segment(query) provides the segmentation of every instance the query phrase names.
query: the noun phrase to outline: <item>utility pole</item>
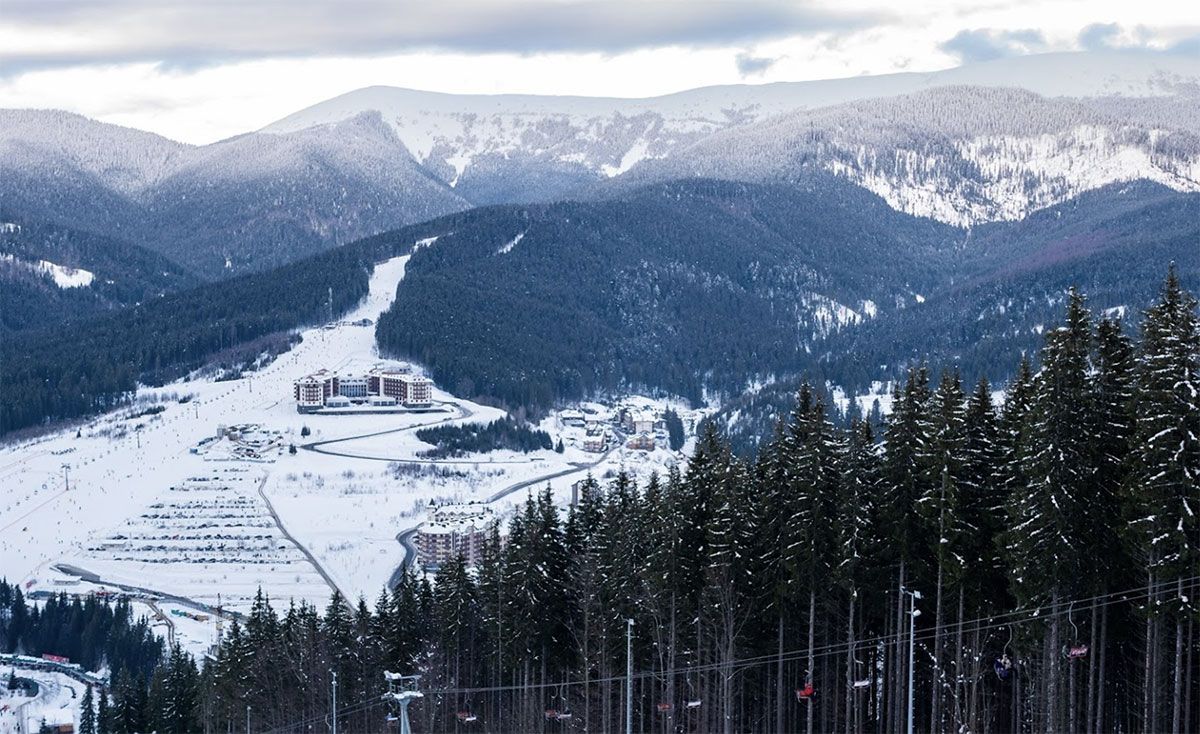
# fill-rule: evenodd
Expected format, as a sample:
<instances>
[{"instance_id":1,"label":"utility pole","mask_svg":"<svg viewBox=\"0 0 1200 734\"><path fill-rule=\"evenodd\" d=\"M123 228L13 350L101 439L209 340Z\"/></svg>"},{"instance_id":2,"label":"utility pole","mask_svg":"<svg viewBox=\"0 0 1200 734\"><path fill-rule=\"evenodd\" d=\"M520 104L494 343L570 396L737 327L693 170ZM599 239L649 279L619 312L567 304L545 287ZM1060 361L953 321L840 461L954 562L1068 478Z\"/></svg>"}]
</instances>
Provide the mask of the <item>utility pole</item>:
<instances>
[{"instance_id":1,"label":"utility pole","mask_svg":"<svg viewBox=\"0 0 1200 734\"><path fill-rule=\"evenodd\" d=\"M64 463L62 466L64 473L64 491L69 491L69 464Z\"/></svg>"},{"instance_id":2,"label":"utility pole","mask_svg":"<svg viewBox=\"0 0 1200 734\"><path fill-rule=\"evenodd\" d=\"M634 624L634 620L630 617L627 621L627 656L626 687L626 734L633 734L633 690L632 692L633 678L632 643L632 632Z\"/></svg>"},{"instance_id":3,"label":"utility pole","mask_svg":"<svg viewBox=\"0 0 1200 734\"><path fill-rule=\"evenodd\" d=\"M902 592L910 597L910 626L909 645L908 678L907 725L907 734L914 734L914 704L915 682L915 618L921 614L915 606L916 601L920 599L921 595L919 591L911 590L901 587Z\"/></svg>"},{"instance_id":4,"label":"utility pole","mask_svg":"<svg viewBox=\"0 0 1200 734\"><path fill-rule=\"evenodd\" d=\"M337 734L338 727L337 714L337 675L336 671L332 671L332 734Z\"/></svg>"}]
</instances>

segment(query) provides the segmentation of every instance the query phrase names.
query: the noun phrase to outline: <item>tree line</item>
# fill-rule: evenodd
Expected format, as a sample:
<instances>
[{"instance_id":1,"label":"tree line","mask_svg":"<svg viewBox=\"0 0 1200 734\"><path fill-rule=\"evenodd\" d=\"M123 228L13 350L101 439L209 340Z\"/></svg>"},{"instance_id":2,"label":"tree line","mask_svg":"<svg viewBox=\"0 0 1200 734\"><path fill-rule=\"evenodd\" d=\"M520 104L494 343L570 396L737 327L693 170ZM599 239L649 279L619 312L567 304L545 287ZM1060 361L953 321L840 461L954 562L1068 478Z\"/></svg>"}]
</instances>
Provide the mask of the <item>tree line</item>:
<instances>
[{"instance_id":1,"label":"tree line","mask_svg":"<svg viewBox=\"0 0 1200 734\"><path fill-rule=\"evenodd\" d=\"M417 439L434 446L420 454L430 458L442 458L462 456L472 453L482 453L498 450L508 450L526 453L539 450L550 450L556 447L550 434L506 416L486 424L471 423L459 425L447 425L421 429L416 432Z\"/></svg>"},{"instance_id":2,"label":"tree line","mask_svg":"<svg viewBox=\"0 0 1200 734\"><path fill-rule=\"evenodd\" d=\"M1071 292L1061 323L1048 330L1037 361L1023 359L999 402L987 379L966 387L952 369L936 376L916 365L893 393L891 411L879 433L867 421L840 428L819 393L802 385L793 409L754 458L738 457L709 422L702 430L687 466L638 484L623 472L605 484L589 477L565 514L547 489L525 500L503 533L494 525L472 570L459 558L430 579L407 574L371 605L334 596L324 613L302 602L277 611L261 593L244 622L232 624L215 654L198 672L183 653L168 655L146 687L172 693L143 709L162 731L226 731L243 728L248 713L255 731L302 731L328 725L336 673L340 727L347 731L386 731L383 670L419 675L423 697L411 709L416 731L617 731L624 728L626 665L631 665L634 729L641 732L893 732L905 730L910 713L918 732L1187 732L1200 724L1197 596L1200 592L1200 336L1196 304L1171 271L1133 341L1115 318L1092 319L1082 294Z\"/></svg>"},{"instance_id":3,"label":"tree line","mask_svg":"<svg viewBox=\"0 0 1200 734\"><path fill-rule=\"evenodd\" d=\"M205 720L216 730L235 725L247 705L279 730L299 730L329 714L330 670L336 671L346 727L383 731L382 670L421 674L423 697L411 710L421 731L623 730L627 632L632 644L635 731L890 732L905 730L911 707L916 731L1186 732L1200 724L1196 625L1200 570L1200 342L1195 303L1172 272L1133 342L1115 319L1092 320L1082 294L1071 293L1062 323L1047 332L1038 367L1023 359L998 406L986 379L967 389L953 370L936 377L916 366L897 390L881 436L866 421L836 428L820 395L804 386L790 415L752 461L736 457L709 423L686 466L639 486L623 473L606 485L586 479L577 504L563 515L547 490L526 500L503 535L494 527L474 571L460 561L443 566L433 583L408 576L372 609L335 598L326 613L293 605L281 619L262 601L243 630L233 629L205 677Z\"/></svg>"}]
</instances>

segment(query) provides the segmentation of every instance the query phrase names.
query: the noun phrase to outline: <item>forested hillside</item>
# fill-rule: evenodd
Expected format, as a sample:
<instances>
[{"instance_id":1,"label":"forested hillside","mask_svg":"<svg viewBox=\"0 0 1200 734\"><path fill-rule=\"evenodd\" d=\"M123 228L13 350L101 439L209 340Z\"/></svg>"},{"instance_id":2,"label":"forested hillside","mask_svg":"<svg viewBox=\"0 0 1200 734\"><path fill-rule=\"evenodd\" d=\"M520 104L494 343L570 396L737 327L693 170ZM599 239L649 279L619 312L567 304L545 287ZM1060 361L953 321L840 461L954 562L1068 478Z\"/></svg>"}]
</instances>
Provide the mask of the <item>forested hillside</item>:
<instances>
[{"instance_id":1,"label":"forested hillside","mask_svg":"<svg viewBox=\"0 0 1200 734\"><path fill-rule=\"evenodd\" d=\"M698 400L705 389L737 394L751 381L795 370L803 355L829 336L911 302L915 293L930 292L946 277L946 256L964 236L960 230L895 212L877 197L833 177L821 176L785 187L698 180L652 186L613 200L479 210L413 256L396 301L376 327L381 349L427 364L437 382L463 397L481 396L535 408L605 390L663 389Z\"/></svg>"},{"instance_id":2,"label":"forested hillside","mask_svg":"<svg viewBox=\"0 0 1200 734\"><path fill-rule=\"evenodd\" d=\"M158 254L129 243L88 232L35 222L7 222L0 216L0 309L0 331L35 329L151 300L198 284L197 280L172 261Z\"/></svg>"},{"instance_id":3,"label":"forested hillside","mask_svg":"<svg viewBox=\"0 0 1200 734\"><path fill-rule=\"evenodd\" d=\"M1021 364L1002 409L991 402L989 382L965 386L956 373L914 369L897 392L895 410L878 436L862 423L843 431L831 425L828 407L804 386L789 417L754 463L739 461L711 429L702 437L686 470L637 486L623 475L604 487L590 480L565 518L546 493L531 499L510 523L505 544L494 534L476 576L454 563L441 569L432 588L409 577L374 606L349 608L337 597L321 622L313 610L262 615L255 626L280 630L257 646L235 633L218 655L216 680L255 680L245 698L215 684L210 690L230 723L248 702L275 726L296 727L323 715L326 665L338 671L347 725L366 731L377 729L384 712L381 669L422 674L423 697L411 710L425 731L458 731L465 711L486 731L551 730L569 719L592 731L622 728L627 618L633 620L634 717L636 731L895 731L905 726L910 643L915 649L915 731L1193 731L1200 715L1196 595L1200 588L1200 521L1194 511L1200 462L1200 339L1195 301L1171 274L1132 342L1119 321L1095 318L1082 295L1073 293L1043 342L1037 365ZM280 686L272 671L325 645L334 651ZM272 704L268 691L293 690L295 698ZM919 609L911 642L908 634L910 606Z\"/></svg>"},{"instance_id":4,"label":"forested hillside","mask_svg":"<svg viewBox=\"0 0 1200 734\"><path fill-rule=\"evenodd\" d=\"M972 229L953 259L952 275L935 291L925 293L925 299L828 337L817 359L807 359L798 370L820 384L843 388L848 394L868 394L874 382L902 381L907 366L924 363L955 364L967 382L986 376L1007 379L1022 355L1034 352L1074 286L1086 291L1098 312L1132 318L1153 301L1157 293L1157 272L1173 261L1182 280L1191 287L1200 282L1200 195L1179 193L1145 181L1103 188L1034 214L1022 222L993 224ZM750 450L769 437L775 420L786 413L799 380L795 376L729 402L721 413L737 449Z\"/></svg>"},{"instance_id":5,"label":"forested hillside","mask_svg":"<svg viewBox=\"0 0 1200 734\"><path fill-rule=\"evenodd\" d=\"M334 597L324 613L302 603L281 613L261 596L243 625L234 624L198 678L186 676L186 661L168 664L186 684L174 701L172 730L236 729L249 706L262 729L303 730L329 717L331 673L337 673L340 729L384 731L383 670L421 675L422 698L409 710L422 731L460 731L469 716L480 731L549 731L567 725L608 732L623 727L626 665L631 660L634 730L650 732L903 730L911 703L915 731L1071 731L1188 732L1200 721L1200 644L1195 601L1200 590L1200 520L1195 510L1200 460L1200 334L1196 303L1171 272L1132 337L1120 321L1092 314L1083 295L1073 291L1044 338L1036 362L1020 362L1001 408L991 402L992 383L965 384L954 370L911 369L880 433L861 423L838 429L817 393L804 385L773 439L752 463L737 458L709 422L686 468L638 485L623 473L604 486L590 478L564 517L547 491L530 497L509 523L504 543L496 526L475 574L456 562L443 566L433 582L407 575L372 605Z\"/></svg>"},{"instance_id":6,"label":"forested hillside","mask_svg":"<svg viewBox=\"0 0 1200 734\"><path fill-rule=\"evenodd\" d=\"M260 340L298 327L346 312L366 294L369 276L376 262L406 252L414 242L404 232L366 240L264 273L253 274L167 296L109 315L6 336L0 378L6 388L0 407L0 433L51 421L90 415L120 405L129 398L138 383L158 385L201 366L218 353L241 352L240 359L250 361L273 346Z\"/></svg>"}]
</instances>

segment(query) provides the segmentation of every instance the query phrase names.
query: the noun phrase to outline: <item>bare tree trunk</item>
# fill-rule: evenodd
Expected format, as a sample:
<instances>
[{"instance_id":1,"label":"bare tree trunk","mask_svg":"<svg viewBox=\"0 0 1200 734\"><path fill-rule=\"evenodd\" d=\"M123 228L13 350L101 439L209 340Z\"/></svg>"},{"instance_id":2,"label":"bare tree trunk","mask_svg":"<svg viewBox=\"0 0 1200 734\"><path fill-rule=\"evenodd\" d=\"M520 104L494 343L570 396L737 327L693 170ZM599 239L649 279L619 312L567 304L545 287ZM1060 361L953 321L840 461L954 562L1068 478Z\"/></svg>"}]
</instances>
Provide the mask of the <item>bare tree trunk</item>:
<instances>
[{"instance_id":1,"label":"bare tree trunk","mask_svg":"<svg viewBox=\"0 0 1200 734\"><path fill-rule=\"evenodd\" d=\"M846 734L852 734L854 729L853 722L854 705L855 649L855 608L856 592L852 587L850 594L848 616L847 652L846 665L845 720L844 727Z\"/></svg>"},{"instance_id":2,"label":"bare tree trunk","mask_svg":"<svg viewBox=\"0 0 1200 734\"><path fill-rule=\"evenodd\" d=\"M904 598L903 589L906 582L905 563L902 559L898 572L897 601L896 621L894 630L896 641L894 645L892 670L893 674L891 724L888 731L901 731L903 716L902 704L906 683L904 672L904 667L900 662L905 659L904 649L905 641L902 631L908 628L904 624Z\"/></svg>"},{"instance_id":3,"label":"bare tree trunk","mask_svg":"<svg viewBox=\"0 0 1200 734\"><path fill-rule=\"evenodd\" d=\"M953 689L954 693L955 730L957 732L962 731L964 720L963 691L963 636L964 600L964 588L960 583L958 597L955 664L954 669L955 680Z\"/></svg>"},{"instance_id":4,"label":"bare tree trunk","mask_svg":"<svg viewBox=\"0 0 1200 734\"><path fill-rule=\"evenodd\" d=\"M1153 660L1153 626L1154 586L1154 574L1152 570L1147 572L1147 614L1145 622L1145 642L1143 674L1143 706L1142 727L1145 732L1153 732L1152 706L1153 690L1153 676L1152 672Z\"/></svg>"},{"instance_id":5,"label":"bare tree trunk","mask_svg":"<svg viewBox=\"0 0 1200 734\"><path fill-rule=\"evenodd\" d=\"M1107 639L1108 607L1104 606L1101 610L1101 622L1097 690L1097 707L1095 719L1095 734L1101 734L1104 730L1104 719L1106 699L1105 695L1106 679Z\"/></svg>"},{"instance_id":6,"label":"bare tree trunk","mask_svg":"<svg viewBox=\"0 0 1200 734\"><path fill-rule=\"evenodd\" d=\"M1052 595L1052 604L1055 611L1051 624L1051 631L1045 676L1046 683L1045 690L1045 708L1046 718L1043 723L1046 734L1054 734L1059 730L1057 701L1058 693L1057 667L1056 662L1060 643L1059 626L1059 592L1056 587Z\"/></svg>"},{"instance_id":7,"label":"bare tree trunk","mask_svg":"<svg viewBox=\"0 0 1200 734\"><path fill-rule=\"evenodd\" d=\"M813 677L815 662L815 590L810 589L809 617L808 622L808 675ZM807 734L813 734L813 710L812 705L813 701L809 697L808 702L806 720L806 730Z\"/></svg>"},{"instance_id":8,"label":"bare tree trunk","mask_svg":"<svg viewBox=\"0 0 1200 734\"><path fill-rule=\"evenodd\" d=\"M1176 614L1175 641L1174 677L1173 690L1172 734L1180 734L1181 720L1183 666L1183 639L1184 635L1183 618L1181 614ZM1183 588L1182 577L1177 581L1177 593L1181 599L1183 595Z\"/></svg>"},{"instance_id":9,"label":"bare tree trunk","mask_svg":"<svg viewBox=\"0 0 1200 734\"><path fill-rule=\"evenodd\" d=\"M776 674L775 711L775 731L780 732L784 731L784 697L785 693L784 678L784 663L783 659L784 647L784 616L781 600L777 621L777 651Z\"/></svg>"},{"instance_id":10,"label":"bare tree trunk","mask_svg":"<svg viewBox=\"0 0 1200 734\"><path fill-rule=\"evenodd\" d=\"M1068 694L1067 705L1068 731L1072 734L1076 734L1076 668L1078 667L1075 660L1068 660L1067 664L1069 668L1068 673Z\"/></svg>"},{"instance_id":11,"label":"bare tree trunk","mask_svg":"<svg viewBox=\"0 0 1200 734\"><path fill-rule=\"evenodd\" d=\"M1089 652L1088 661L1085 721L1084 730L1089 733L1094 732L1095 710L1095 680L1097 653L1097 632L1098 602L1094 600L1091 611Z\"/></svg>"},{"instance_id":12,"label":"bare tree trunk","mask_svg":"<svg viewBox=\"0 0 1200 734\"><path fill-rule=\"evenodd\" d=\"M1184 688L1185 692L1184 711L1183 731L1192 731L1192 707L1194 689L1193 684L1193 652L1195 647L1194 628L1194 618L1189 616L1186 647L1187 651L1185 682Z\"/></svg>"},{"instance_id":13,"label":"bare tree trunk","mask_svg":"<svg viewBox=\"0 0 1200 734\"><path fill-rule=\"evenodd\" d=\"M943 563L939 559L936 585L935 604L935 619L933 645L933 667L931 685L931 710L929 730L935 734L942 732L941 712L942 692L943 688L942 643L943 603Z\"/></svg>"}]
</instances>

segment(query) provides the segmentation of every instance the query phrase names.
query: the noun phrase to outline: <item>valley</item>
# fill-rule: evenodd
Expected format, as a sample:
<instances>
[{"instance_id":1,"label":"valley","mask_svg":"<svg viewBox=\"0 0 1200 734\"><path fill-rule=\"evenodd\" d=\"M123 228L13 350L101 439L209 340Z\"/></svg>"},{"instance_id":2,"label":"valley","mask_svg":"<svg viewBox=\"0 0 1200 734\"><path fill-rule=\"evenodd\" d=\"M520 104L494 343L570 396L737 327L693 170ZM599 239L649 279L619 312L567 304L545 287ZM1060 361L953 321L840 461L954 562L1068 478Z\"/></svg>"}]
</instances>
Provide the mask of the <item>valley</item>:
<instances>
[{"instance_id":1,"label":"valley","mask_svg":"<svg viewBox=\"0 0 1200 734\"><path fill-rule=\"evenodd\" d=\"M347 599L374 598L397 572L415 561L397 537L419 527L433 503L484 502L503 518L531 492L550 485L558 502L569 502L571 484L589 473L602 478L621 468L643 478L678 461L670 450L634 451L615 440L600 454L583 450L581 433L548 416L544 427L566 443L562 451L496 452L438 459L421 458L428 445L415 438L417 428L495 420L505 413L434 389L431 411L379 414L298 414L292 394L292 382L323 367L345 374L392 361L379 358L370 324L390 305L410 259L406 254L376 266L365 301L337 321L303 331L299 343L266 366L234 380L187 379L140 390L133 405L73 428L5 446L0 454L0 478L8 488L0 512L0 567L29 594L110 590L132 594L151 616L175 623L152 606L172 601L209 618L207 624L173 624L172 634L199 655L211 644L218 609L227 615L246 613L259 589L273 598L323 604L335 590ZM238 439L209 440L227 426L238 430Z\"/></svg>"}]
</instances>

